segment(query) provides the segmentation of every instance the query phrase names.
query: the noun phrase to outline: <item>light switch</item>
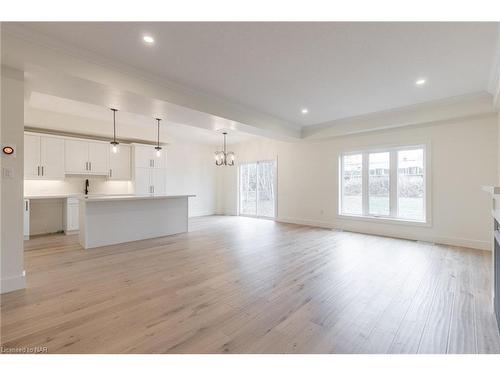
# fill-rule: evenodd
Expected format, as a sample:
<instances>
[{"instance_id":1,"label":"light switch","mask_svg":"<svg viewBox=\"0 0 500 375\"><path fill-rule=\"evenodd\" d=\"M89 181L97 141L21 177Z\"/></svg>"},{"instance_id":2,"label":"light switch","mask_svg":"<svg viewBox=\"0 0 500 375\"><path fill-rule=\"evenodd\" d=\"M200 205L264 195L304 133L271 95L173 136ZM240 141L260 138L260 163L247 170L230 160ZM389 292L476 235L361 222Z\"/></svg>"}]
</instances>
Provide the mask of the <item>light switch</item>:
<instances>
[{"instance_id":1,"label":"light switch","mask_svg":"<svg viewBox=\"0 0 500 375\"><path fill-rule=\"evenodd\" d=\"M13 168L8 167L4 167L3 169L2 167L2 174L3 178L8 179L12 179L14 173Z\"/></svg>"}]
</instances>

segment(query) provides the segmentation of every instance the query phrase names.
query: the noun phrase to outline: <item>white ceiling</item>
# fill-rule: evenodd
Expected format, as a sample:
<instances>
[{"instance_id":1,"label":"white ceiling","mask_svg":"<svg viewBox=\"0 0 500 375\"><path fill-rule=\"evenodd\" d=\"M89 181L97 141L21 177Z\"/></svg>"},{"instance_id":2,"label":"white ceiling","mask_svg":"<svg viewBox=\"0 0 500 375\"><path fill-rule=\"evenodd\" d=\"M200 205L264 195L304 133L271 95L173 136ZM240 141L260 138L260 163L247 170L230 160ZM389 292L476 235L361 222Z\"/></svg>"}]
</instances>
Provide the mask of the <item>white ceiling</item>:
<instances>
[{"instance_id":1,"label":"white ceiling","mask_svg":"<svg viewBox=\"0 0 500 375\"><path fill-rule=\"evenodd\" d=\"M25 112L25 121L27 126L31 127L49 129L66 132L102 136L112 136L112 114L109 108L85 102L60 97L39 92L32 91L26 99ZM222 131L228 132L228 141L232 144L251 140L256 138L256 136L226 127L219 129L206 129L163 120L161 124L160 138L162 142L170 143L180 140L189 142L216 145L222 144ZM125 139L155 141L157 136L157 125L153 117L119 110L116 115L117 133L118 138Z\"/></svg>"},{"instance_id":2,"label":"white ceiling","mask_svg":"<svg viewBox=\"0 0 500 375\"><path fill-rule=\"evenodd\" d=\"M161 77L247 106L297 125L311 125L364 114L486 90L498 37L498 23L164 23L108 23L24 23L23 25L57 40L82 48ZM140 39L145 32L153 35L156 40L155 46L145 46ZM423 87L415 87L414 81L424 76L429 82ZM300 113L302 107L309 108L309 114L305 116Z\"/></svg>"}]
</instances>

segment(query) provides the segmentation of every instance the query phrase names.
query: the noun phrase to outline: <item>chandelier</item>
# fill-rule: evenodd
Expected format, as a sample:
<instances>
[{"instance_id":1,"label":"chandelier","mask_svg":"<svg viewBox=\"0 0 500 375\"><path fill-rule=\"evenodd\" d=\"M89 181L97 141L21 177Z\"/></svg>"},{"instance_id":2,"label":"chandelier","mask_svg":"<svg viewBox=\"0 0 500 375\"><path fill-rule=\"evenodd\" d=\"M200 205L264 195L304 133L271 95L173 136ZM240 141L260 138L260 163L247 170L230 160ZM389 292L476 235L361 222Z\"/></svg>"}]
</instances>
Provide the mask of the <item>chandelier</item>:
<instances>
[{"instance_id":1,"label":"chandelier","mask_svg":"<svg viewBox=\"0 0 500 375\"><path fill-rule=\"evenodd\" d=\"M223 132L224 139L223 146L223 150L221 151L216 151L215 154L215 163L218 167L223 165L228 166L234 166L235 156L233 152L227 152L226 144L226 140L227 132Z\"/></svg>"}]
</instances>

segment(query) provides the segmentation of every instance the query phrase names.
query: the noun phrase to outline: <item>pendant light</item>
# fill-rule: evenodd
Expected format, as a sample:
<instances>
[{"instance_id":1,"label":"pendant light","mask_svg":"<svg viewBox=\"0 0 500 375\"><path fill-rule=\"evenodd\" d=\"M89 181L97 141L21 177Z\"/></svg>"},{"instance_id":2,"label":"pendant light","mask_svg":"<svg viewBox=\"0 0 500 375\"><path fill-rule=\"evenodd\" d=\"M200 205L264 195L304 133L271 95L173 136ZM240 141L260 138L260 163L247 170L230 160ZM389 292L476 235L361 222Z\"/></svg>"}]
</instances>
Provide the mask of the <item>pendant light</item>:
<instances>
[{"instance_id":1,"label":"pendant light","mask_svg":"<svg viewBox=\"0 0 500 375\"><path fill-rule=\"evenodd\" d=\"M160 134L160 123L161 119L160 118L156 118L157 122L157 145L155 148L156 152L156 156L159 157L161 156L161 153L162 147L160 147L160 138L159 140Z\"/></svg>"},{"instance_id":2,"label":"pendant light","mask_svg":"<svg viewBox=\"0 0 500 375\"><path fill-rule=\"evenodd\" d=\"M216 151L215 154L215 164L218 166L234 166L235 158L235 156L233 152L227 152L226 140L227 132L222 132L224 138L223 143L223 150L221 151Z\"/></svg>"},{"instance_id":3,"label":"pendant light","mask_svg":"<svg viewBox=\"0 0 500 375\"><path fill-rule=\"evenodd\" d=\"M112 145L112 151L113 153L117 153L118 152L118 148L119 142L117 142L116 137L116 121L115 117L116 113L118 110L113 108L110 108L111 111L113 111L113 141L109 143Z\"/></svg>"}]
</instances>

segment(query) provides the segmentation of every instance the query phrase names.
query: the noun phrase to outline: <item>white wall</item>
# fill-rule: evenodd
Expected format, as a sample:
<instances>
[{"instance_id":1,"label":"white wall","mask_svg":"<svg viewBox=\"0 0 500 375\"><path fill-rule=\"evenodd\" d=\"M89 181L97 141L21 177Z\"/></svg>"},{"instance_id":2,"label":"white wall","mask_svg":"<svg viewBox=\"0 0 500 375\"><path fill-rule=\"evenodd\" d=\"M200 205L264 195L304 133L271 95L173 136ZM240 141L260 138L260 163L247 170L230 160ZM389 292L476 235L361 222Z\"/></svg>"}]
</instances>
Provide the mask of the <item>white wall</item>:
<instances>
[{"instance_id":1,"label":"white wall","mask_svg":"<svg viewBox=\"0 0 500 375\"><path fill-rule=\"evenodd\" d=\"M497 168L498 184L496 185L500 185L500 108L499 108L497 119L498 126L497 124L498 132L498 159Z\"/></svg>"},{"instance_id":2,"label":"white wall","mask_svg":"<svg viewBox=\"0 0 500 375\"><path fill-rule=\"evenodd\" d=\"M314 141L290 143L268 140L257 140L233 146L238 162L278 157L278 220L384 235L480 248L490 250L491 234L491 198L481 190L481 185L494 185L497 180L498 120L497 114L404 128ZM427 227L343 219L338 216L338 154L343 151L389 145L412 144L430 143L431 149L431 226ZM237 168L218 172L218 182L222 190L217 203L219 213L236 214L237 204Z\"/></svg>"},{"instance_id":3,"label":"white wall","mask_svg":"<svg viewBox=\"0 0 500 375\"><path fill-rule=\"evenodd\" d=\"M1 177L1 237L0 242L1 248L0 265L1 277L0 292L2 293L18 289L25 288L23 249L23 147L24 140L23 136L24 120L23 108L24 104L24 76L22 72L7 68L2 66L1 77L1 122L0 143L16 146L16 157L2 157L1 164L2 172L7 169L11 170L13 174L11 178Z\"/></svg>"}]
</instances>

